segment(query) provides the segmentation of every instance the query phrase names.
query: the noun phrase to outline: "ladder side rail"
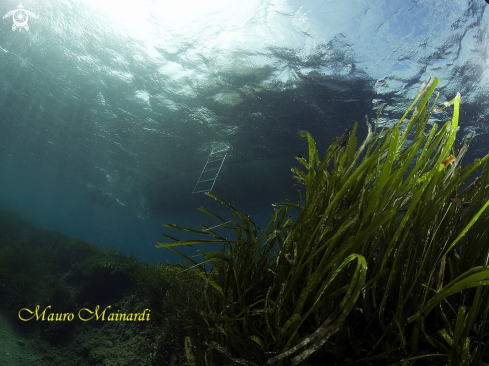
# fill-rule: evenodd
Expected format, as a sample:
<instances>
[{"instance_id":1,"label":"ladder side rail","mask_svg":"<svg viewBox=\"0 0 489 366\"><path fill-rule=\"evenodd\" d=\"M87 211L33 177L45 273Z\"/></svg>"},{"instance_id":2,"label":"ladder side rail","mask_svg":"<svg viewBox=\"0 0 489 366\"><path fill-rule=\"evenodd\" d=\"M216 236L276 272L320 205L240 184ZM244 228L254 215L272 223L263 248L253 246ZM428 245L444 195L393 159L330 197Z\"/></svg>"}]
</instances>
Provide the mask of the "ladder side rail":
<instances>
[{"instance_id":1,"label":"ladder side rail","mask_svg":"<svg viewBox=\"0 0 489 366\"><path fill-rule=\"evenodd\" d=\"M217 172L213 183L209 191L212 191L214 185L216 181L222 167L225 159L227 155L227 150L223 158L220 166L218 172Z\"/></svg>"},{"instance_id":2,"label":"ladder side rail","mask_svg":"<svg viewBox=\"0 0 489 366\"><path fill-rule=\"evenodd\" d=\"M206 164L205 164L203 169L200 175L196 185L195 186L193 190L192 194L197 193L199 192L195 192L195 190L200 182L200 180L202 176L209 161L210 157L209 155L209 158L207 160Z\"/></svg>"}]
</instances>

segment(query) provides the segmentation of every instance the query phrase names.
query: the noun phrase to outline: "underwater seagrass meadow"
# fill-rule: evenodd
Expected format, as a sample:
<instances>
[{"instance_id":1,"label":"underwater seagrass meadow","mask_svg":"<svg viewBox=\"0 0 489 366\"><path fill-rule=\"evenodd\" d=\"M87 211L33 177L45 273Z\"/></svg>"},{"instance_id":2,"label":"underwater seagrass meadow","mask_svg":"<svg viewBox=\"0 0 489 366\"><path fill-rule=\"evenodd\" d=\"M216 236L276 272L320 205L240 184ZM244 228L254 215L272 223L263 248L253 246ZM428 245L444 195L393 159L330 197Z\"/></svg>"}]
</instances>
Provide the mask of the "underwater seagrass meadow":
<instances>
[{"instance_id":1,"label":"underwater seagrass meadow","mask_svg":"<svg viewBox=\"0 0 489 366\"><path fill-rule=\"evenodd\" d=\"M228 208L233 217L227 220L204 208L199 209L216 220L212 228L203 224L199 230L165 223L166 228L198 234L201 238L180 241L164 232L167 242L156 245L181 255L188 264L149 264L111 248L103 250L90 243L34 227L9 212L2 212L0 270L2 309L11 314L31 303L19 331L24 335L38 333L44 340L35 346L38 353L35 363L128 365L135 364L210 365L316 365L337 364L406 365L410 364L485 365L489 358L489 285L488 193L489 173L487 166L489 155L471 162L463 160L473 138L456 147L461 94L435 109L439 94L433 95L439 79L429 78L399 122L388 128L367 122L368 134L364 141L357 141L357 122L350 132L334 139L322 155L310 133L302 131L308 145L309 157L296 156L300 166L291 169L300 185L298 199L274 204L274 214L263 230L248 216L211 192L206 193ZM89 324L97 304L115 304L123 322L107 314L107 320ZM67 315L85 308L81 324L49 316L48 304L57 304ZM430 116L446 108L453 108L452 119L441 125L427 126ZM200 261L179 253L178 246L192 246L200 255ZM42 321L30 324L26 319L34 316L34 304L40 304ZM198 244L220 243L216 251L199 250ZM139 316L151 311L152 323Z\"/></svg>"},{"instance_id":2,"label":"underwater seagrass meadow","mask_svg":"<svg viewBox=\"0 0 489 366\"><path fill-rule=\"evenodd\" d=\"M245 0L168 1L164 0L42 0L19 3L7 0L0 3L0 314L0 366L217 366L410 365L489 366L489 71L489 3L483 0Z\"/></svg>"}]
</instances>

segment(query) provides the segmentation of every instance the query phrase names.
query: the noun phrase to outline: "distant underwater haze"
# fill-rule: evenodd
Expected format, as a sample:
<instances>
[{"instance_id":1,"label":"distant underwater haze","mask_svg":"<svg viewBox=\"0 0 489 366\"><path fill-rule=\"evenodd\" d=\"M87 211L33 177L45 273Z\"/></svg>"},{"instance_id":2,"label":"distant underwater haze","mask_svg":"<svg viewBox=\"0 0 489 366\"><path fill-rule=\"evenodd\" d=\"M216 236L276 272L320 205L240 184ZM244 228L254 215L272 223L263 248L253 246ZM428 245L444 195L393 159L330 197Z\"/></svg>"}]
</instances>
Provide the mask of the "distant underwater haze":
<instances>
[{"instance_id":1,"label":"distant underwater haze","mask_svg":"<svg viewBox=\"0 0 489 366\"><path fill-rule=\"evenodd\" d=\"M42 1L26 3L1 2L0 10L0 203L33 223L105 246L112 245L150 260L174 258L154 249L163 221L197 226L203 220L196 208L203 206L222 214L227 210L202 192L192 194L212 153L224 149L227 153L212 190L260 223L267 222L273 213L272 203L299 199L290 168L298 166L294 156L307 156L307 145L298 133L306 129L314 138L319 149L325 149L334 137L341 136L359 120L359 139L367 135L366 118L373 124L380 108L379 123L388 125L398 121L428 77L438 76L439 105L460 93L462 98L458 147L465 135L476 133L467 157L469 161L487 152L489 74L487 70L489 8L485 1L326 1L316 0L136 1ZM449 110L432 115L430 122L440 124L450 119Z\"/></svg>"}]
</instances>

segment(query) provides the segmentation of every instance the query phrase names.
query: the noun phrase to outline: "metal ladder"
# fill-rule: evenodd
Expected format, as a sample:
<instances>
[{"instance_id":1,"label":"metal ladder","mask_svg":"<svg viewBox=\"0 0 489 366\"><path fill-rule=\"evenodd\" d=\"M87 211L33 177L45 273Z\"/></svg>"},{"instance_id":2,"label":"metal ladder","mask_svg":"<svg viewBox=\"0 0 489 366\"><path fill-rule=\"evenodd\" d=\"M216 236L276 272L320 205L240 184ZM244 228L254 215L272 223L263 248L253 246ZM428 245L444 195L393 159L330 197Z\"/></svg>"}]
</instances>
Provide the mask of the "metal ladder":
<instances>
[{"instance_id":1,"label":"metal ladder","mask_svg":"<svg viewBox=\"0 0 489 366\"><path fill-rule=\"evenodd\" d=\"M209 156L206 162L192 193L193 194L211 191L220 172L228 152L229 148L228 148L217 151L212 151Z\"/></svg>"}]
</instances>

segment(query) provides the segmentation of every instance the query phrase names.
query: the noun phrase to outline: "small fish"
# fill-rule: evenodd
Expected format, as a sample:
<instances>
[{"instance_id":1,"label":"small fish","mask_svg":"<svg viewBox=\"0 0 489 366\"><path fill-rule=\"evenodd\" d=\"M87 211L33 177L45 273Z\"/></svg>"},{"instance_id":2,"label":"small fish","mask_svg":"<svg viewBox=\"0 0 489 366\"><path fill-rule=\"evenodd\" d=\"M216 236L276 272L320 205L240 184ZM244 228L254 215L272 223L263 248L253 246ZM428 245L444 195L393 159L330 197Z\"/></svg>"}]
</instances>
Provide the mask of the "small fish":
<instances>
[{"instance_id":1,"label":"small fish","mask_svg":"<svg viewBox=\"0 0 489 366\"><path fill-rule=\"evenodd\" d=\"M452 155L451 155L443 161L442 162L441 164L445 167L450 164L455 160L455 157Z\"/></svg>"},{"instance_id":2,"label":"small fish","mask_svg":"<svg viewBox=\"0 0 489 366\"><path fill-rule=\"evenodd\" d=\"M470 202L465 202L457 198L449 198L458 205L462 205L462 208L466 208L470 207Z\"/></svg>"}]
</instances>

